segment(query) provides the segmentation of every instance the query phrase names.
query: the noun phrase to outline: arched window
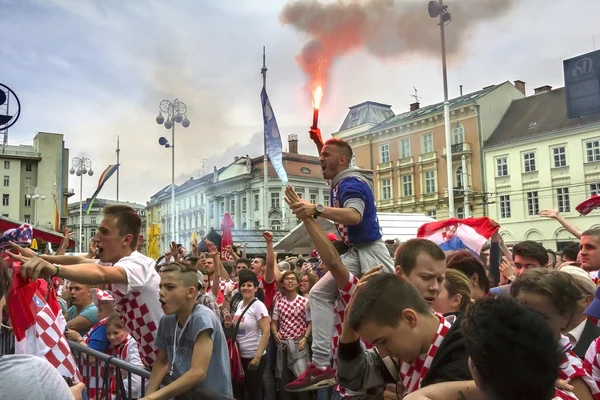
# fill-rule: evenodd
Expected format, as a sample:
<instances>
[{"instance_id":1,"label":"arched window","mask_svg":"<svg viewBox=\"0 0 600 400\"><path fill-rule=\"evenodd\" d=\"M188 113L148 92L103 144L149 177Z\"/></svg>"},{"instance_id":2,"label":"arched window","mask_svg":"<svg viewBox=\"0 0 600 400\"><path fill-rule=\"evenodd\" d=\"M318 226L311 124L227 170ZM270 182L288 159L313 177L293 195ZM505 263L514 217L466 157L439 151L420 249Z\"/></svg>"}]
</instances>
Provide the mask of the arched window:
<instances>
[{"instance_id":1,"label":"arched window","mask_svg":"<svg viewBox=\"0 0 600 400\"><path fill-rule=\"evenodd\" d=\"M452 134L452 144L459 144L464 142L464 127L460 124L456 124L453 129Z\"/></svg>"},{"instance_id":2,"label":"arched window","mask_svg":"<svg viewBox=\"0 0 600 400\"><path fill-rule=\"evenodd\" d=\"M462 167L458 167L456 170L455 179L455 185L453 185L457 188L462 188L463 186L463 172Z\"/></svg>"},{"instance_id":3,"label":"arched window","mask_svg":"<svg viewBox=\"0 0 600 400\"><path fill-rule=\"evenodd\" d=\"M460 219L464 219L465 217L464 207L461 206L456 209L456 218Z\"/></svg>"}]
</instances>

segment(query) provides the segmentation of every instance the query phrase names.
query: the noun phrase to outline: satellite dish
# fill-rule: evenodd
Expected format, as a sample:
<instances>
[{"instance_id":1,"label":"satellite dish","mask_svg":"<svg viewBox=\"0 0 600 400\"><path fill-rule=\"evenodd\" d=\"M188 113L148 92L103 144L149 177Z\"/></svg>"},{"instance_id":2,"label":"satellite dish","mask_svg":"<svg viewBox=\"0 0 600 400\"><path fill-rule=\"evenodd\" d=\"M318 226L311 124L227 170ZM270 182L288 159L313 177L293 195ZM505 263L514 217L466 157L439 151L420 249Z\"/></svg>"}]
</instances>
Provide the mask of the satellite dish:
<instances>
[{"instance_id":1,"label":"satellite dish","mask_svg":"<svg viewBox=\"0 0 600 400\"><path fill-rule=\"evenodd\" d=\"M160 137L159 139L159 143L161 146L165 146L167 143L168 142L166 138L164 137Z\"/></svg>"}]
</instances>

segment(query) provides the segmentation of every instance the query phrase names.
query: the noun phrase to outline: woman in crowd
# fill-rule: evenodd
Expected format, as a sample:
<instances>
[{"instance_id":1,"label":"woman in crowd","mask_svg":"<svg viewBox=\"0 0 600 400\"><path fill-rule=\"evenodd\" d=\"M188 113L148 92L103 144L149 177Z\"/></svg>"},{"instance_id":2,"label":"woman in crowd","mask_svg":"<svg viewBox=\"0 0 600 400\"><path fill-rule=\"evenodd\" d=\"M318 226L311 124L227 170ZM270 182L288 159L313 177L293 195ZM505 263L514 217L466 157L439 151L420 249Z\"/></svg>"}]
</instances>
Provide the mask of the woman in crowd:
<instances>
[{"instance_id":1,"label":"woman in crowd","mask_svg":"<svg viewBox=\"0 0 600 400\"><path fill-rule=\"evenodd\" d=\"M316 279L314 275L310 273L302 273L300 278L299 289L301 295L307 298L309 297L309 294L311 289L314 285L316 283Z\"/></svg>"},{"instance_id":2,"label":"woman in crowd","mask_svg":"<svg viewBox=\"0 0 600 400\"><path fill-rule=\"evenodd\" d=\"M257 298L256 294L259 289L259 282L254 272L247 270L241 270L239 274L239 288L242 298L239 302L231 323L226 321L225 327L235 327L239 323L236 339L239 349L245 376L244 388L238 388L238 398L243 398L244 394L251 400L263 398L262 382L267 360L265 355L270 335L270 318L265 304Z\"/></svg>"},{"instance_id":3,"label":"woman in crowd","mask_svg":"<svg viewBox=\"0 0 600 400\"><path fill-rule=\"evenodd\" d=\"M462 312L464 313L471 302L471 284L468 278L461 272L455 269L446 269L445 277L440 294L433 303L432 308L437 312L441 314L446 314Z\"/></svg>"},{"instance_id":4,"label":"woman in crowd","mask_svg":"<svg viewBox=\"0 0 600 400\"><path fill-rule=\"evenodd\" d=\"M527 269L516 279L511 288L511 294L521 303L540 313L550 327L562 353L561 363L559 367L559 378L573 387L572 393L580 400L600 397L600 390L589 374L584 371L582 361L572 352L572 345L568 337L561 333L566 333L568 323L577 310L578 304L582 297L581 293L571 276L564 272L542 268ZM573 398L571 394L557 390L557 397L566 399Z\"/></svg>"},{"instance_id":5,"label":"woman in crowd","mask_svg":"<svg viewBox=\"0 0 600 400\"><path fill-rule=\"evenodd\" d=\"M280 278L281 290L283 295L275 302L272 316L271 331L277 344L276 376L279 382L280 394L281 399L288 399L293 397L285 390L285 386L303 373L307 368L310 361L308 339L313 329L306 308L308 301L306 297L300 295L298 290L299 286L298 275L293 271L285 271Z\"/></svg>"},{"instance_id":6,"label":"woman in crowd","mask_svg":"<svg viewBox=\"0 0 600 400\"><path fill-rule=\"evenodd\" d=\"M490 282L483 264L480 260L467 251L462 251L455 253L448 258L446 264L448 269L456 269L463 273L469 280L471 284L471 297L473 300L477 300L488 294L490 289Z\"/></svg>"}]
</instances>

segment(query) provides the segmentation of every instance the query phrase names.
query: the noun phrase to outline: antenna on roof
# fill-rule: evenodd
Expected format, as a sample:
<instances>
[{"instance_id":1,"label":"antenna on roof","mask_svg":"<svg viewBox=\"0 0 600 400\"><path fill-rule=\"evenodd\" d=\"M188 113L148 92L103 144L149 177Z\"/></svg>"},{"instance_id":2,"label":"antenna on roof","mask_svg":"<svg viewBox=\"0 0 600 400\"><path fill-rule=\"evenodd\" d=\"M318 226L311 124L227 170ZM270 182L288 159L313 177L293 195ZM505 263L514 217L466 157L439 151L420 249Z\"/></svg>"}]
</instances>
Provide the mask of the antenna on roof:
<instances>
[{"instance_id":1,"label":"antenna on roof","mask_svg":"<svg viewBox=\"0 0 600 400\"><path fill-rule=\"evenodd\" d=\"M410 97L414 97L415 101L415 103L419 103L419 99L422 99L422 97L418 96L418 90L413 85L414 93L413 95L410 95Z\"/></svg>"}]
</instances>

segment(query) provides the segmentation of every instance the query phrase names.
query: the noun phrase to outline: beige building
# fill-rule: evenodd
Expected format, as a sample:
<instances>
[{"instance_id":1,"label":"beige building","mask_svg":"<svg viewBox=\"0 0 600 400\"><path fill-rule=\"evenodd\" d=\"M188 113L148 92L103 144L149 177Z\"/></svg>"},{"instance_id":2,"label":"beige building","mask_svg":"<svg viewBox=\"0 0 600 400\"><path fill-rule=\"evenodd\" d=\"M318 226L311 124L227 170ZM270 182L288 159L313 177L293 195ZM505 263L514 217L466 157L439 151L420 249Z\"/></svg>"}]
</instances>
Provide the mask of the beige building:
<instances>
[{"instance_id":1,"label":"beige building","mask_svg":"<svg viewBox=\"0 0 600 400\"><path fill-rule=\"evenodd\" d=\"M490 194L486 205L489 215L500 223L502 236L508 244L530 239L542 243L545 247L559 250L575 238L554 220L537 216L541 209L557 209L572 224L582 230L600 227L600 211L596 210L583 218L574 208L593 194L600 193L600 114L594 114L571 119L567 119L564 87L553 90L548 85L535 89L535 95L513 101L501 122L484 147L486 185Z\"/></svg>"},{"instance_id":2,"label":"beige building","mask_svg":"<svg viewBox=\"0 0 600 400\"><path fill-rule=\"evenodd\" d=\"M372 102L366 102L352 107L340 129L332 136L348 141L355 153L354 165L375 171L375 196L379 212L409 212L425 213L432 218L443 219L449 216L446 162L446 151L443 102L421 108L418 102L410 105L410 111L396 115L391 111L391 106ZM482 199L485 195L482 173L481 147L496 127L512 101L524 96L524 82L517 81L515 86L509 82L491 86L450 100L450 115L452 142L452 163L456 217L462 218L465 214L462 184L463 179L461 157L465 155L467 163L467 182L471 216L482 216L484 212Z\"/></svg>"},{"instance_id":3,"label":"beige building","mask_svg":"<svg viewBox=\"0 0 600 400\"><path fill-rule=\"evenodd\" d=\"M0 215L52 230L59 227L54 227L55 209L54 197L56 197L61 223L65 223L67 214L66 199L75 193L68 188L69 150L65 147L63 134L38 132L34 138L32 145L6 146L0 148L0 168L2 176Z\"/></svg>"}]
</instances>

